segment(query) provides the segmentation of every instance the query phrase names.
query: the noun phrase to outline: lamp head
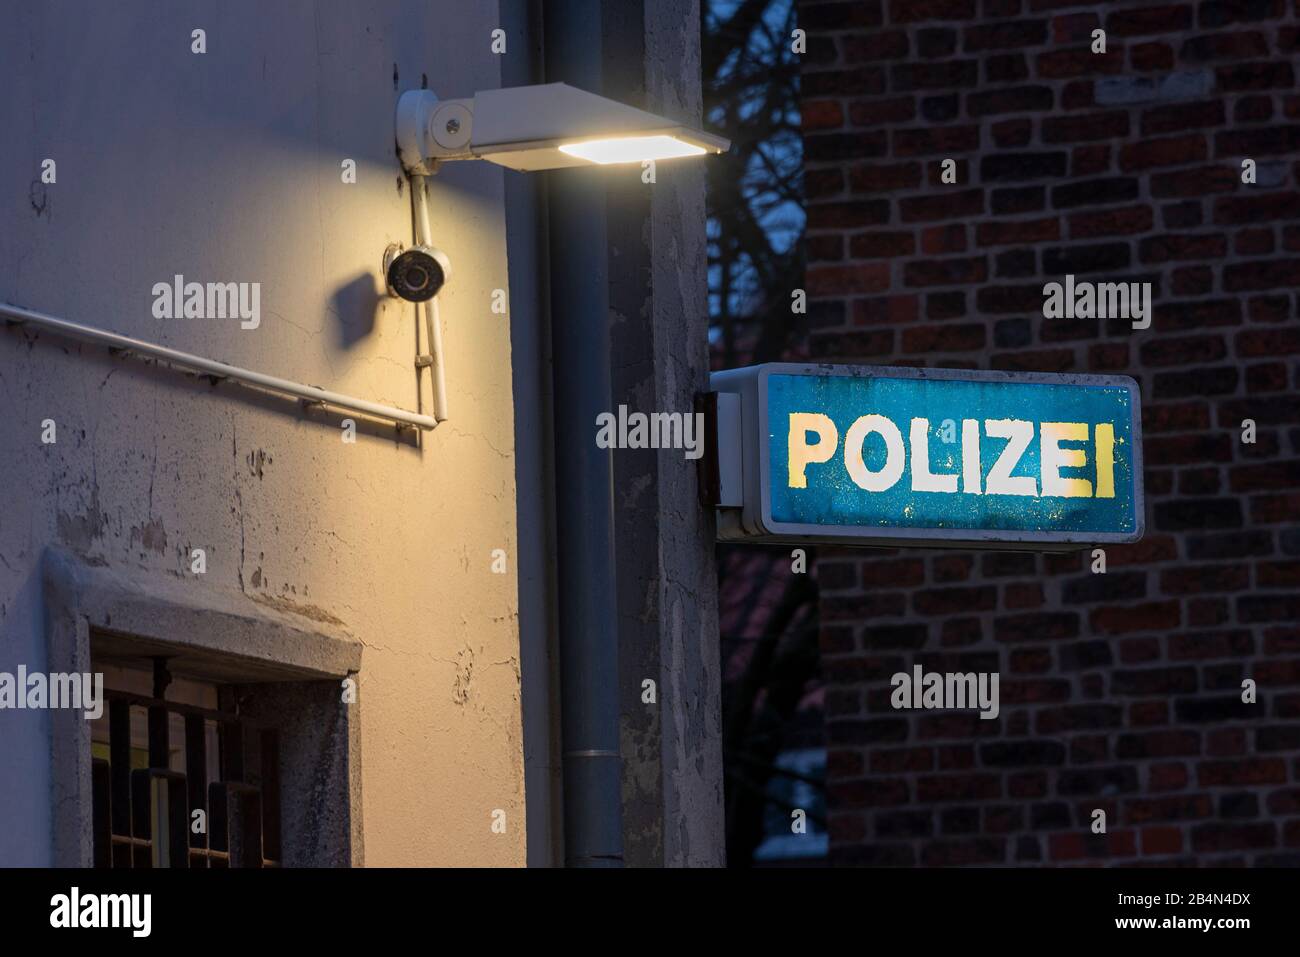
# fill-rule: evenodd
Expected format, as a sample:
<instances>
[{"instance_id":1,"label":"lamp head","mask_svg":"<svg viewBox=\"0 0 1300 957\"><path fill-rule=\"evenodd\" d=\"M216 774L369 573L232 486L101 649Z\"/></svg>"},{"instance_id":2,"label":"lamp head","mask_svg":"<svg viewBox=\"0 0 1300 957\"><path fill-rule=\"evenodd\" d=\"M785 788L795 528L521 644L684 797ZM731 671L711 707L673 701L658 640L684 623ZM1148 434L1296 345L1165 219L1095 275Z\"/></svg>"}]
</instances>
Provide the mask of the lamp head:
<instances>
[{"instance_id":1,"label":"lamp head","mask_svg":"<svg viewBox=\"0 0 1300 957\"><path fill-rule=\"evenodd\" d=\"M512 169L524 171L637 162L721 153L730 147L726 139L564 84L556 83L479 92L472 98L441 101L428 90L406 91L399 100L396 118L397 139L403 164L410 173L428 173L442 160L486 159Z\"/></svg>"}]
</instances>

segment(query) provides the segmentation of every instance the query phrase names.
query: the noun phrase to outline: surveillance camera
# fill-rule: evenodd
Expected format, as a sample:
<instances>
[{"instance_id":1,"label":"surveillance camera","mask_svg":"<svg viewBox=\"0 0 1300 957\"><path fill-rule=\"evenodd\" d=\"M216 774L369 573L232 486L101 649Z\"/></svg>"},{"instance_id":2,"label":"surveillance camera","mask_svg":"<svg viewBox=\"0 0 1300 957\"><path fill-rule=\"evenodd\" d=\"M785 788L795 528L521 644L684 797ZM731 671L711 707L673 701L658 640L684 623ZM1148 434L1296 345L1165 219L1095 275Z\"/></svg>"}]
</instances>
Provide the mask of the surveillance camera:
<instances>
[{"instance_id":1,"label":"surveillance camera","mask_svg":"<svg viewBox=\"0 0 1300 957\"><path fill-rule=\"evenodd\" d=\"M424 245L416 245L403 251L391 248L386 255L385 274L390 293L407 301L416 302L427 301L436 295L450 276L450 260L443 251Z\"/></svg>"}]
</instances>

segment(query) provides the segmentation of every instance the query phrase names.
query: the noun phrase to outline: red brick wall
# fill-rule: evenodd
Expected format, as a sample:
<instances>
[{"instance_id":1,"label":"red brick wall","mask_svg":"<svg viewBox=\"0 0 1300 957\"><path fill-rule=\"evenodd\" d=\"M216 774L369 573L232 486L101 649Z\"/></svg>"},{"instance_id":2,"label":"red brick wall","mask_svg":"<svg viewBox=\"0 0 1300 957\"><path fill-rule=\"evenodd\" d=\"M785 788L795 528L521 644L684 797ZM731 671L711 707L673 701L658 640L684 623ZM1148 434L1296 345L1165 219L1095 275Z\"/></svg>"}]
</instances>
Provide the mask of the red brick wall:
<instances>
[{"instance_id":1,"label":"red brick wall","mask_svg":"<svg viewBox=\"0 0 1300 957\"><path fill-rule=\"evenodd\" d=\"M802 76L811 354L834 361L1133 375L1142 385L1148 533L1139 545L1108 548L1108 574L1092 575L1088 555L823 550L819 559L833 861L909 865L1117 862L1300 864L1300 325L1296 306L1300 277L1300 3L1280 0L1087 4L1056 0L860 0L799 3L800 25L809 35ZM1043 284L1071 272L1084 279L1154 283L1152 328L1134 332L1127 321L1043 320ZM889 677L918 663L934 671L999 671L1001 718L982 722L973 712L893 711ZM958 160L959 184L940 184L940 160ZM1107 810L1108 834L1090 834L1091 809ZM1258 184L1241 184L1241 159L1257 160ZM1088 51L1092 29L1106 28L1108 53ZM1240 702L1244 677L1259 682L1258 704ZM1242 444L1242 419L1258 422L1258 444Z\"/></svg>"}]
</instances>

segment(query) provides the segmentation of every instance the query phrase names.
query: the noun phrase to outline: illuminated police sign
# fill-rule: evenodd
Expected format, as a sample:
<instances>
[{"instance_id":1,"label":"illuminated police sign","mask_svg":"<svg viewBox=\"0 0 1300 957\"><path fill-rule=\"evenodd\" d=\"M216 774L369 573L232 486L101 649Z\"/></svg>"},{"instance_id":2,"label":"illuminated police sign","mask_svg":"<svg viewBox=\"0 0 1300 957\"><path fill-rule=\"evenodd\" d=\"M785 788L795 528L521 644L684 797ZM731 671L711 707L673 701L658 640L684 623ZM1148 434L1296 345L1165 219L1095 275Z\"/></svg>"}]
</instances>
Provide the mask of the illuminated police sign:
<instances>
[{"instance_id":1,"label":"illuminated police sign","mask_svg":"<svg viewBox=\"0 0 1300 957\"><path fill-rule=\"evenodd\" d=\"M1140 539L1143 529L1140 399L1136 382L1128 377L817 365L772 364L713 374L712 387L716 392L719 538L890 545L909 544L1064 549Z\"/></svg>"}]
</instances>

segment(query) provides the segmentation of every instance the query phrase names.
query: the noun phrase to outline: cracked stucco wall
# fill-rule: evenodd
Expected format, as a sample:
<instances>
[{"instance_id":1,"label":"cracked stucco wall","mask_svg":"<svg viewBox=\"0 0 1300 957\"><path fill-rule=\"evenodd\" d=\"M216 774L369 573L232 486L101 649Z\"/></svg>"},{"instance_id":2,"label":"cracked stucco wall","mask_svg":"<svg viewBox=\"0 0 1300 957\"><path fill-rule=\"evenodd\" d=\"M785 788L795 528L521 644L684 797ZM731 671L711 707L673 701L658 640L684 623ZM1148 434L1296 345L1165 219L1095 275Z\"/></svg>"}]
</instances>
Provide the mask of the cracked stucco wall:
<instances>
[{"instance_id":1,"label":"cracked stucco wall","mask_svg":"<svg viewBox=\"0 0 1300 957\"><path fill-rule=\"evenodd\" d=\"M431 184L432 227L455 272L441 299L451 420L415 443L359 421L356 444L341 443L337 416L17 327L0 331L0 671L45 668L39 567L43 549L53 544L141 579L159 575L231 593L341 629L365 644L360 682L365 852L367 865L523 864L525 849L510 322L489 310L493 289L508 288L502 170L483 163L447 167ZM415 321L411 306L382 298L379 263L387 243L411 240L410 202L393 150L392 111L399 91L423 84L448 97L500 86L500 60L488 50L497 4L366 2L333 4L226 1L115 7L77 3L24 4L12 11L0 41L0 299L243 366L405 408L429 411L429 386L414 373ZM44 864L49 858L48 715L7 710L0 718L0 864ZM236 320L153 318L151 287L177 274L191 281L261 282L261 326L243 331ZM192 548L206 549L207 574L189 573ZM207 30L207 54L190 52L193 28ZM57 183L40 184L41 161L57 161ZM509 574L492 574L492 550L507 553ZM57 423L57 443L40 444L44 419ZM341 182L342 160L356 160L357 183ZM506 811L506 834L490 831L494 809Z\"/></svg>"}]
</instances>

